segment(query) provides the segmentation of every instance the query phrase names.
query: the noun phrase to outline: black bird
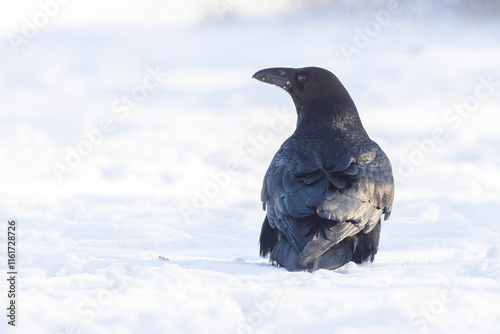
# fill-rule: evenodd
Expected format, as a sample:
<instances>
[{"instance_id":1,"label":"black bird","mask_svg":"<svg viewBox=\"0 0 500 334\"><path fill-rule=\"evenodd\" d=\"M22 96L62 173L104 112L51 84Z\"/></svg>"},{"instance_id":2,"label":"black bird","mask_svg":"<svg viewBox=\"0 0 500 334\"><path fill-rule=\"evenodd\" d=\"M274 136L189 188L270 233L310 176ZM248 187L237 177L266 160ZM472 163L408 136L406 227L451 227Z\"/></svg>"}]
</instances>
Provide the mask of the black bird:
<instances>
[{"instance_id":1,"label":"black bird","mask_svg":"<svg viewBox=\"0 0 500 334\"><path fill-rule=\"evenodd\" d=\"M283 88L291 95L298 114L296 130L282 145L274 157L265 175L261 197L266 215L260 235L260 255L266 257L269 253L271 262L292 271L313 271L319 269L335 269L351 261L362 263L373 259L378 250L381 226L381 215L387 220L390 216L394 195L394 184L390 161L377 143L370 139L361 122L356 106L345 88L334 74L324 69L316 67L296 68L271 68L262 70L254 74L253 78Z\"/></svg>"}]
</instances>

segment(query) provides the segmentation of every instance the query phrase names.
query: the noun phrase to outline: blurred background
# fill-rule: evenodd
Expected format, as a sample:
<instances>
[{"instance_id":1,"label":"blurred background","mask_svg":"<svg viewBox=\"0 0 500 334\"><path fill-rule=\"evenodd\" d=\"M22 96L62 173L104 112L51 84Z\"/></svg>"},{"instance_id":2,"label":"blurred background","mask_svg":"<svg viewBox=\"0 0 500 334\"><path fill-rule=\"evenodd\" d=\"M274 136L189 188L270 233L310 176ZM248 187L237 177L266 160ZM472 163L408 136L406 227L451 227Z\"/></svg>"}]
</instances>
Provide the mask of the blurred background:
<instances>
[{"instance_id":1,"label":"blurred background","mask_svg":"<svg viewBox=\"0 0 500 334\"><path fill-rule=\"evenodd\" d=\"M369 133L388 151L398 176L400 200L406 193L405 185L427 171L424 178L435 177L445 165L457 167L455 162L476 161L479 154L493 164L498 115L493 110L498 101L497 56L498 1L413 1L272 1L217 0L211 1L134 1L78 2L54 1L2 1L0 33L2 37L0 80L2 131L2 209L5 214L22 214L33 218L56 213L39 209L75 195L142 196L194 207L192 200L213 178L210 173L223 171L231 161L250 173L233 178L208 201L200 200L198 204L208 208L231 207L235 202L257 202L262 175L279 144L294 131L293 105L285 93L260 85L249 78L259 69L276 66L302 67L311 65L324 67L335 73L353 96ZM265 132L274 116L286 109L291 115L277 131ZM422 187L421 195L430 196L444 190L418 181L415 186ZM491 174L482 186L491 199L496 189L491 189ZM491 83L479 89L485 98L468 99L484 81ZM432 137L437 128L446 140L438 144ZM466 201L473 190L469 183L463 196ZM107 125L107 134L100 130L100 121ZM454 196L460 196L460 189L454 189ZM447 169L442 176L451 177Z\"/></svg>"},{"instance_id":2,"label":"blurred background","mask_svg":"<svg viewBox=\"0 0 500 334\"><path fill-rule=\"evenodd\" d=\"M202 310L199 328L179 325L159 310L165 305L154 297L150 305L136 308L136 320L124 320L122 308L107 308L94 321L84 322L73 311L103 276L102 271L118 265L141 287L151 284L132 268L146 268L152 272L154 296L166 285L185 291L181 282L154 270L165 267L156 261L159 254L181 263L177 272L223 295L223 286L206 282L214 274L190 271L199 267L223 275L230 292L218 305L216 297L207 309L236 308L236 314L223 312L219 317L245 318L260 295L242 297L241 277L257 275L249 280L265 291L267 269L238 269L240 263L267 263L258 257L258 236L264 215L260 201L261 181L274 153L295 128L296 117L292 101L285 92L250 79L256 71L269 67L321 66L336 74L354 99L366 130L391 158L396 182L396 198L391 219L384 224L379 259L390 273L402 263L431 263L447 270L446 277L481 277L470 284L484 293L486 299L469 297L473 310L458 304L438 322L427 320L427 328L445 332L451 328L476 329L480 318L487 333L498 320L487 308L498 293L500 248L496 209L500 203L499 108L500 104L499 35L500 0L472 1L361 1L295 0L79 1L63 0L17 1L1 0L0 11L0 217L19 219L20 259L23 270L22 287L31 306L23 306L25 331L40 328L56 333L67 320L76 318L81 327L96 333L140 331L139 324L149 318L151 333L168 323L172 332L207 332L207 326L229 332L221 320ZM415 332L421 329L407 320L430 300L419 290L408 294L407 310L395 299L386 306L375 303L370 314L400 312L390 325L369 317L368 324L380 329ZM288 325L291 333L314 319L318 327L326 322L312 316L300 322L281 315L257 329L263 332ZM435 286L429 270L412 267L391 278L395 285L416 275L417 287ZM347 314L340 322L347 333L354 333ZM477 321L456 322L467 312L473 312ZM186 295L183 306L202 302L195 297ZM339 295L353 293L347 286ZM66 294L56 288L64 284ZM227 260L235 266L220 265ZM65 320L52 316L59 312ZM2 264L7 254L0 254Z\"/></svg>"}]
</instances>

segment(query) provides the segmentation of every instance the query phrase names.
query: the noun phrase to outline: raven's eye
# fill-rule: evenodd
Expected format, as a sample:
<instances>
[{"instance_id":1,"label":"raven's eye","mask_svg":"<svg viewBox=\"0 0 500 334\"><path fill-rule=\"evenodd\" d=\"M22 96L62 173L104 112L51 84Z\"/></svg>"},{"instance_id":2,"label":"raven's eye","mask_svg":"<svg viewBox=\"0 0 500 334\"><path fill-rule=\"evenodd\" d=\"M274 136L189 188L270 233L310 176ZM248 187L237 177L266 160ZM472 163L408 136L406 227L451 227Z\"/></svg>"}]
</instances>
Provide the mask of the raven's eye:
<instances>
[{"instance_id":1,"label":"raven's eye","mask_svg":"<svg viewBox=\"0 0 500 334\"><path fill-rule=\"evenodd\" d=\"M297 78L298 82L303 83L307 80L307 76L304 74L299 74Z\"/></svg>"}]
</instances>

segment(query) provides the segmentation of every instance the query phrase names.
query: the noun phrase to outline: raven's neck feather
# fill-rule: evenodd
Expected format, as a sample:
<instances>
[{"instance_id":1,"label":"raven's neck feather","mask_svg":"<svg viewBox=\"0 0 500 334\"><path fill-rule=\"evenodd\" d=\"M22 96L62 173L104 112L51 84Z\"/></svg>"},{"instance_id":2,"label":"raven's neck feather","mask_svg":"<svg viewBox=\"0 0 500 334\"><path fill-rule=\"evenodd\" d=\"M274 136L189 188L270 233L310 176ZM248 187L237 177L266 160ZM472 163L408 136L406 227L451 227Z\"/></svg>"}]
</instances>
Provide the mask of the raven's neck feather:
<instances>
[{"instance_id":1,"label":"raven's neck feather","mask_svg":"<svg viewBox=\"0 0 500 334\"><path fill-rule=\"evenodd\" d=\"M301 128L308 128L313 127L319 129L329 128L342 133L346 137L356 137L356 138L368 136L363 126L357 110L352 100L349 98L331 100L331 98L325 99L317 99L311 103L304 105L298 113L298 118L297 131Z\"/></svg>"}]
</instances>

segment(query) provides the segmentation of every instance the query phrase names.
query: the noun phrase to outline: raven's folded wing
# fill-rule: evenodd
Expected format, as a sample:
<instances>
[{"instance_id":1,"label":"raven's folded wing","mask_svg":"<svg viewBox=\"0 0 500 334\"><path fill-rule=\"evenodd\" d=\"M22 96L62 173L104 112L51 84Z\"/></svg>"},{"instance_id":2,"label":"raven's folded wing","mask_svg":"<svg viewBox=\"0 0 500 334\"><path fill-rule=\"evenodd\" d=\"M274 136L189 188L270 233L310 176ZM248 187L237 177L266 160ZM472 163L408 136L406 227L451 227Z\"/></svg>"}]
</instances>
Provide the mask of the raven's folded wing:
<instances>
[{"instance_id":1,"label":"raven's folded wing","mask_svg":"<svg viewBox=\"0 0 500 334\"><path fill-rule=\"evenodd\" d=\"M391 209L394 193L390 161L376 143L371 142L361 152L339 159L335 166L321 166L316 160L300 154L284 146L276 154L265 176L262 192L262 200L268 211L269 224L282 232L300 255L300 263L304 266L344 239L361 231L368 233L377 223L383 213L388 217Z\"/></svg>"}]
</instances>

